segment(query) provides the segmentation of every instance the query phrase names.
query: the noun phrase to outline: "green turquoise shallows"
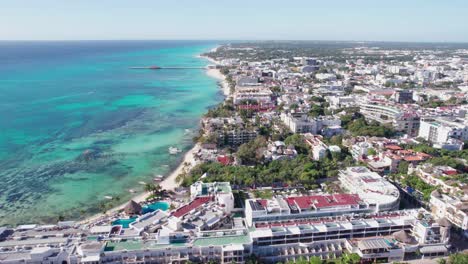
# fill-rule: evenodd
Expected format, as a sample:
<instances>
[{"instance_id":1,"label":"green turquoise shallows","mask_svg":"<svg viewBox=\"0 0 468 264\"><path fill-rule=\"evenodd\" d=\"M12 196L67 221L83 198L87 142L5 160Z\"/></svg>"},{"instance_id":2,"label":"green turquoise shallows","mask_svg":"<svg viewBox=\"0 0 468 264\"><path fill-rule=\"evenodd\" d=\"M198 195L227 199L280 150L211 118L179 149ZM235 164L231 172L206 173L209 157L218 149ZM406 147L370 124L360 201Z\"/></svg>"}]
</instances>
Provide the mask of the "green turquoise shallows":
<instances>
[{"instance_id":1,"label":"green turquoise shallows","mask_svg":"<svg viewBox=\"0 0 468 264\"><path fill-rule=\"evenodd\" d=\"M203 69L175 70L141 70L129 69L134 66L177 66L198 67L207 66L208 62L195 56L214 47L216 43L172 41L127 41L121 42L107 41L85 42L0 42L0 225L14 225L22 223L54 222L60 219L78 219L103 211L105 207L109 207L124 203L136 192L144 191L143 182L151 182L156 175L167 174L182 159L182 154L174 156L168 153L168 147L174 146L187 151L191 147L194 134L198 129L200 116L209 108L222 100L216 80L208 77Z\"/></svg>"}]
</instances>

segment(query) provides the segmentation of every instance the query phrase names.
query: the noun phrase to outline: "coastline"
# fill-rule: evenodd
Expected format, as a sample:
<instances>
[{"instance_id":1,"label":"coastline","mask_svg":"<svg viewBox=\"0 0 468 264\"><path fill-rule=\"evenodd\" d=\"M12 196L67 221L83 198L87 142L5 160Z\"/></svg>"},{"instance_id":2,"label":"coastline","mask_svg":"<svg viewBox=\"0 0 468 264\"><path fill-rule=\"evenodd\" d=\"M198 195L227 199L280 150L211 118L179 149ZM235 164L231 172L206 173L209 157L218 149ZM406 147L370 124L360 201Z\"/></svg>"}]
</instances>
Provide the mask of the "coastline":
<instances>
[{"instance_id":1,"label":"coastline","mask_svg":"<svg viewBox=\"0 0 468 264\"><path fill-rule=\"evenodd\" d=\"M178 166L167 175L159 184L163 189L171 191L175 190L180 185L177 181L177 177L182 173L188 172L195 165L194 154L200 150L200 144L196 143L192 148L185 153ZM98 213L77 222L86 225L101 221L111 217L124 209L128 201L110 209L103 213ZM210 77L219 80L218 86L221 88L226 100L231 94L230 89L225 77L219 69L214 68L206 70L206 74ZM129 199L142 204L150 194L149 192L143 192ZM215 60L205 56L197 55L198 58L205 59L215 64L220 64ZM220 47L218 46L210 51L214 51Z\"/></svg>"},{"instance_id":2,"label":"coastline","mask_svg":"<svg viewBox=\"0 0 468 264\"><path fill-rule=\"evenodd\" d=\"M231 94L229 85L226 80L226 78L221 72L219 69L208 69L207 71L207 75L211 77L219 80L220 82L219 84L221 89L222 89L223 94L225 97L229 97Z\"/></svg>"},{"instance_id":3,"label":"coastline","mask_svg":"<svg viewBox=\"0 0 468 264\"><path fill-rule=\"evenodd\" d=\"M176 180L178 175L182 173L190 170L194 164L194 154L200 149L200 145L197 143L188 151L184 155L179 165L158 184L164 189L172 191L176 189L179 185ZM126 202L110 209L104 213L99 213L86 218L78 222L81 224L91 224L98 221L103 220L107 217L111 217L114 213L115 214L124 209L124 208L128 202L127 200ZM151 194L148 192L144 192L135 196L130 199L138 203L146 202L146 198Z\"/></svg>"},{"instance_id":4,"label":"coastline","mask_svg":"<svg viewBox=\"0 0 468 264\"><path fill-rule=\"evenodd\" d=\"M226 75L222 74L220 70L216 68L211 68L206 71L207 75L220 81L220 87L222 90L224 96L227 97L231 96L231 93L229 85L226 80ZM206 56L198 55L197 57L207 60L212 63L216 65L222 64L218 61L212 58ZM218 46L210 50L210 52L214 52L221 46Z\"/></svg>"}]
</instances>

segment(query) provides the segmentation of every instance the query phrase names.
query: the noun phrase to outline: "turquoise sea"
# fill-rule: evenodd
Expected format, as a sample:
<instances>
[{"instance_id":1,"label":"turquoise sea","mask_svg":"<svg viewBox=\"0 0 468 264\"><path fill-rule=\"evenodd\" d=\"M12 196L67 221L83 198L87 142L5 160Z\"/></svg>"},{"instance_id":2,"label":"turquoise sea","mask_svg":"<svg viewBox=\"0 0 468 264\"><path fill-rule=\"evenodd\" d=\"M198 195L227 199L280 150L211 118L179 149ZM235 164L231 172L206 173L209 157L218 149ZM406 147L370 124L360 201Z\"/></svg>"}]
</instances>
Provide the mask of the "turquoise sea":
<instances>
[{"instance_id":1,"label":"turquoise sea","mask_svg":"<svg viewBox=\"0 0 468 264\"><path fill-rule=\"evenodd\" d=\"M216 43L179 41L82 41L78 42L0 42L0 225L13 225L21 223L54 222L59 218L78 219L100 211L103 204L120 204L133 196L128 190L142 191L141 181L150 182L156 174L165 174L175 167L182 157L169 155L168 146L175 146L187 151L191 147L193 134L198 130L199 119L206 110L223 99L217 85L217 80L208 77L203 69L177 70L130 70L131 66L204 66L210 63L195 56L214 47ZM117 198L111 201L104 196Z\"/></svg>"}]
</instances>

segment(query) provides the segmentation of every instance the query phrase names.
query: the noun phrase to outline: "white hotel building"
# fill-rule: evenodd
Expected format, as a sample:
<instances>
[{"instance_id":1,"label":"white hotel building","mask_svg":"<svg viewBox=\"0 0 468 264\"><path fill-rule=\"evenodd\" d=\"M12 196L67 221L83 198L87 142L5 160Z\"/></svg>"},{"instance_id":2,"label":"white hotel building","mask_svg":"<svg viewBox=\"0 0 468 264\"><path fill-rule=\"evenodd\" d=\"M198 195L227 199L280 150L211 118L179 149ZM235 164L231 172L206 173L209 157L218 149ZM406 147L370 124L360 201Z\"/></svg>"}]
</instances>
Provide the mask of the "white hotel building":
<instances>
[{"instance_id":1,"label":"white hotel building","mask_svg":"<svg viewBox=\"0 0 468 264\"><path fill-rule=\"evenodd\" d=\"M358 213L366 213L373 212L374 208L372 208L356 194L334 194L332 195L320 195L298 196L282 197L284 196L276 196L270 199L247 199L245 205L245 218L246 222L249 227L254 226L256 222L279 221L283 221L307 218L316 217L324 217Z\"/></svg>"},{"instance_id":2,"label":"white hotel building","mask_svg":"<svg viewBox=\"0 0 468 264\"><path fill-rule=\"evenodd\" d=\"M271 204L260 200L246 200L245 218L239 215L226 215L220 219L226 226L221 225L214 229L204 230L195 226L207 226L200 218L205 218L214 212L230 211L232 191L228 183L198 183L191 187L191 202L163 215L155 221L148 221L145 215L139 217L138 224L145 220L148 224L143 233L131 227L119 229L106 235L94 236L86 226L70 227L28 225L14 229L6 237L2 237L6 230L0 231L0 237L5 240L0 242L0 264L108 264L138 264L169 263L178 264L191 262L200 263L212 262L219 263L245 263L247 258L254 253L262 262L269 263L296 261L300 258L318 257L322 259L334 259L348 252L358 253L364 261L373 262L401 261L420 252L422 257L429 257L446 255L449 238L446 225L437 223L425 209L370 213L366 212L371 209L360 195L352 194L318 195L283 197L272 199ZM398 234L402 234L409 239L400 239ZM152 213L158 215L160 210Z\"/></svg>"},{"instance_id":3,"label":"white hotel building","mask_svg":"<svg viewBox=\"0 0 468 264\"><path fill-rule=\"evenodd\" d=\"M426 140L436 144L442 145L446 143L451 139L454 139L464 141L468 140L468 119L457 119L435 118L426 118L421 121L418 137L424 138Z\"/></svg>"},{"instance_id":4,"label":"white hotel building","mask_svg":"<svg viewBox=\"0 0 468 264\"><path fill-rule=\"evenodd\" d=\"M366 119L378 122L378 123L391 126L397 131L401 131L411 136L416 136L419 130L420 120L419 116L416 114L411 112L407 112L394 107L384 105L380 103L376 102L370 102L366 103L360 103L360 113L365 116Z\"/></svg>"},{"instance_id":5,"label":"white hotel building","mask_svg":"<svg viewBox=\"0 0 468 264\"><path fill-rule=\"evenodd\" d=\"M345 170L341 170L339 173L339 179L343 187L350 192L358 194L360 198L377 212L381 211L385 211L398 209L400 200L400 194L398 189L393 185L387 181L378 174L369 170L367 167L349 167Z\"/></svg>"}]
</instances>

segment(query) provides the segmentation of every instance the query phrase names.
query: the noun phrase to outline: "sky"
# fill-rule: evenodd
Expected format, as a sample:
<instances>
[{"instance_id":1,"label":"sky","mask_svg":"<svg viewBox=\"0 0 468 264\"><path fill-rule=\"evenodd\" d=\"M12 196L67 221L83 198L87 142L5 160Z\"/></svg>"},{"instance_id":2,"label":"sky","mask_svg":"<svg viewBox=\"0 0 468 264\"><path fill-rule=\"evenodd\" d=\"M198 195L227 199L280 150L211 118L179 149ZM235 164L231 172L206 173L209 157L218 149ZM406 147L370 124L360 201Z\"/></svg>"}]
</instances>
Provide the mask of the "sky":
<instances>
[{"instance_id":1,"label":"sky","mask_svg":"<svg viewBox=\"0 0 468 264\"><path fill-rule=\"evenodd\" d=\"M390 1L378 0L211 0L48 0L0 0L0 40L121 40L146 39L273 40L340 40L375 41L468 42L468 0L394 0Z\"/></svg>"}]
</instances>

